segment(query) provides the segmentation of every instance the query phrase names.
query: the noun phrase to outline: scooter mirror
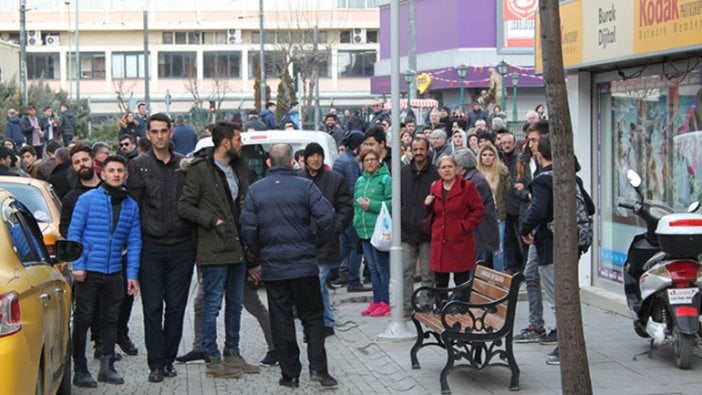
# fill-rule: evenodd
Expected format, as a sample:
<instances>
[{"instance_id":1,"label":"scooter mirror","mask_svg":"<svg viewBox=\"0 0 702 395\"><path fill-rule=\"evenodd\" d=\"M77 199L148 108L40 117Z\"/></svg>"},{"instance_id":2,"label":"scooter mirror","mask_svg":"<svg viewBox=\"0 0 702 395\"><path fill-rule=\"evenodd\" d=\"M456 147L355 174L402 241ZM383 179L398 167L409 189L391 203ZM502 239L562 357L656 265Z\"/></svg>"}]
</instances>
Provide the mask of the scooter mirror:
<instances>
[{"instance_id":1,"label":"scooter mirror","mask_svg":"<svg viewBox=\"0 0 702 395\"><path fill-rule=\"evenodd\" d=\"M688 211L689 213L693 213L699 210L700 206L700 202L698 201L693 201L688 207Z\"/></svg>"},{"instance_id":2,"label":"scooter mirror","mask_svg":"<svg viewBox=\"0 0 702 395\"><path fill-rule=\"evenodd\" d=\"M642 181L641 178L635 170L629 169L627 172L627 177L628 181L632 187L637 188L640 186Z\"/></svg>"}]
</instances>

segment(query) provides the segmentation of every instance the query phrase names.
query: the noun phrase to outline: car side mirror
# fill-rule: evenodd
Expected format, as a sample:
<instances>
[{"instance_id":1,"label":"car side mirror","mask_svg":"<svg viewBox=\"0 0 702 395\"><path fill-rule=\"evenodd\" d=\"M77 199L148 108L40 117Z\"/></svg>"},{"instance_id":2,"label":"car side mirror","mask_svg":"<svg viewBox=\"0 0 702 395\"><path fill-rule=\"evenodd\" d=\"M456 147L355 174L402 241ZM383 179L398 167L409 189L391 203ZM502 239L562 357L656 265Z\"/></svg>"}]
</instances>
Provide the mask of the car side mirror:
<instances>
[{"instance_id":1,"label":"car side mirror","mask_svg":"<svg viewBox=\"0 0 702 395\"><path fill-rule=\"evenodd\" d=\"M83 250L83 244L79 242L67 240L57 240L55 245L56 259L59 262L63 262L74 261L79 258L82 254Z\"/></svg>"}]
</instances>

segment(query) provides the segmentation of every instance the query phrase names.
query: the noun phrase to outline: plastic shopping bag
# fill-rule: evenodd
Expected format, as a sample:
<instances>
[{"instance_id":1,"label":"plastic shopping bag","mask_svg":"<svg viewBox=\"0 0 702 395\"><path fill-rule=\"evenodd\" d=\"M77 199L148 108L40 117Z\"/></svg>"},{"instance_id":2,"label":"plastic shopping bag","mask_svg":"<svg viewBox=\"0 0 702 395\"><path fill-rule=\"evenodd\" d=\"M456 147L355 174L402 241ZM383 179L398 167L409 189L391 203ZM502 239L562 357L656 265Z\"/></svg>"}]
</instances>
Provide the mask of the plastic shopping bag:
<instances>
[{"instance_id":1,"label":"plastic shopping bag","mask_svg":"<svg viewBox=\"0 0 702 395\"><path fill-rule=\"evenodd\" d=\"M376 248L381 251L389 251L392 245L392 221L388 210L384 202L382 202L381 210L377 218L372 236L370 242Z\"/></svg>"}]
</instances>

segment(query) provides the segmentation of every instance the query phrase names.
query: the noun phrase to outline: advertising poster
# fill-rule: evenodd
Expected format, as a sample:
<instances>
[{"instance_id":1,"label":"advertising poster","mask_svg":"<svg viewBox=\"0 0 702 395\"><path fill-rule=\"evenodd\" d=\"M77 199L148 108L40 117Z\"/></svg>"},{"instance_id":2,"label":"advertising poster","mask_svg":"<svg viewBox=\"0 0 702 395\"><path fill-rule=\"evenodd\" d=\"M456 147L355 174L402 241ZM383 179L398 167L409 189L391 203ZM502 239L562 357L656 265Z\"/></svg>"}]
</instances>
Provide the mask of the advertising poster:
<instances>
[{"instance_id":1,"label":"advertising poster","mask_svg":"<svg viewBox=\"0 0 702 395\"><path fill-rule=\"evenodd\" d=\"M534 15L538 8L538 0L502 0L502 48L507 49L512 49L519 48L530 49L534 47L535 24Z\"/></svg>"}]
</instances>

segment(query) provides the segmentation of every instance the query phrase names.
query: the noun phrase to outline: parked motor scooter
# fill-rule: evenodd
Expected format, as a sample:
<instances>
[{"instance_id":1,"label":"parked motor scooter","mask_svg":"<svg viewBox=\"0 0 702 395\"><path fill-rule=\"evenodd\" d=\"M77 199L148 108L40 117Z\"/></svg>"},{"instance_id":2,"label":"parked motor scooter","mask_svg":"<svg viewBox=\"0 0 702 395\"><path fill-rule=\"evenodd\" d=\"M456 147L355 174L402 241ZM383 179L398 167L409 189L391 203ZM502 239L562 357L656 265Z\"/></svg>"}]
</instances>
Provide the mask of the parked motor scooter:
<instances>
[{"instance_id":1,"label":"parked motor scooter","mask_svg":"<svg viewBox=\"0 0 702 395\"><path fill-rule=\"evenodd\" d=\"M651 353L654 346L672 343L676 366L682 369L688 369L691 365L695 348L701 335L699 318L701 297L700 292L702 285L702 265L699 258L702 253L702 215L693 213L699 208L699 202L692 203L687 213L675 213L671 207L646 201L640 191L641 177L630 169L627 173L627 178L638 194L638 200L633 204L620 202L618 206L630 209L646 223L646 232L635 236L629 248L624 271L624 284L628 306L634 314L634 330L640 337L651 338Z\"/></svg>"}]
</instances>

